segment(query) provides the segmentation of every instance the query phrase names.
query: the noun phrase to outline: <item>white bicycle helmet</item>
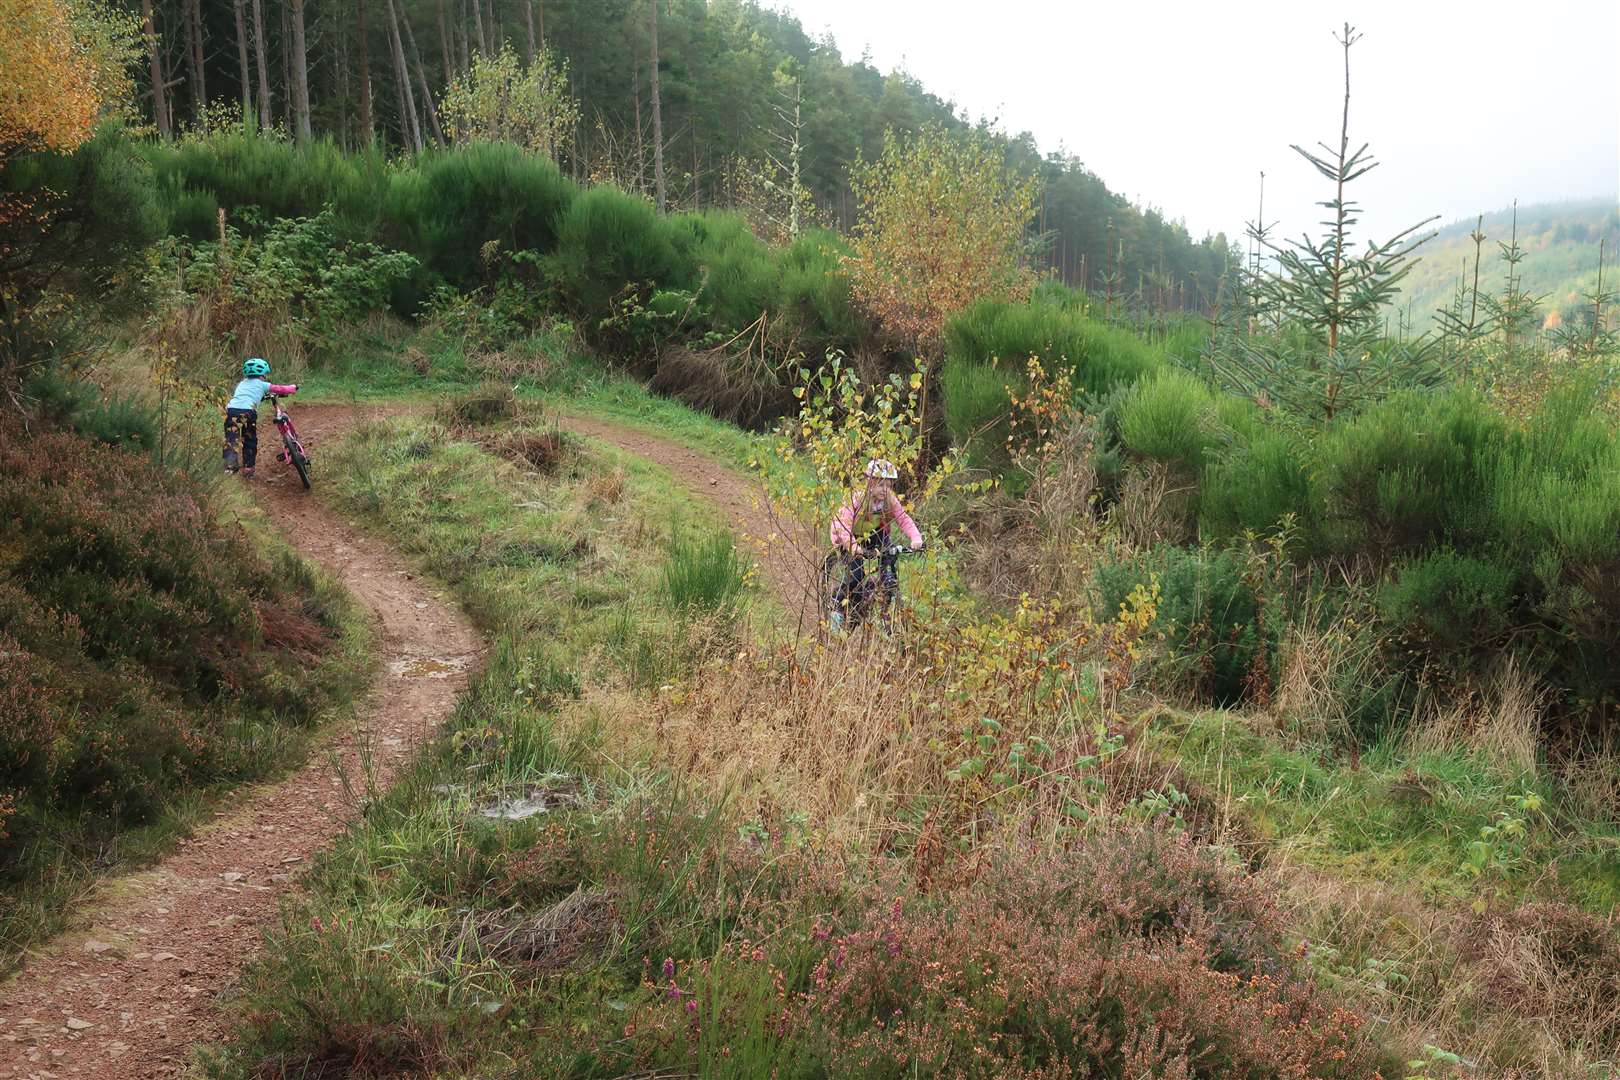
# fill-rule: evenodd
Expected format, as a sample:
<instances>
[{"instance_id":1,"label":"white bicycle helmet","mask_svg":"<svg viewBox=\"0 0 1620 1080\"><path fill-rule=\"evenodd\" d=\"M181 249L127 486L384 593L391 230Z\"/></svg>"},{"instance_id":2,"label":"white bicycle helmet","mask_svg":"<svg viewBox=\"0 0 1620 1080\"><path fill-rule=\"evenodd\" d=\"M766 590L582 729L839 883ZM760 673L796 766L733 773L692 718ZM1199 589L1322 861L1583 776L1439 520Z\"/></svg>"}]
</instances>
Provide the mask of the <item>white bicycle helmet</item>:
<instances>
[{"instance_id":1,"label":"white bicycle helmet","mask_svg":"<svg viewBox=\"0 0 1620 1080\"><path fill-rule=\"evenodd\" d=\"M898 471L895 465L886 459L871 459L864 468L864 475L869 478L878 478L892 480L898 479Z\"/></svg>"}]
</instances>

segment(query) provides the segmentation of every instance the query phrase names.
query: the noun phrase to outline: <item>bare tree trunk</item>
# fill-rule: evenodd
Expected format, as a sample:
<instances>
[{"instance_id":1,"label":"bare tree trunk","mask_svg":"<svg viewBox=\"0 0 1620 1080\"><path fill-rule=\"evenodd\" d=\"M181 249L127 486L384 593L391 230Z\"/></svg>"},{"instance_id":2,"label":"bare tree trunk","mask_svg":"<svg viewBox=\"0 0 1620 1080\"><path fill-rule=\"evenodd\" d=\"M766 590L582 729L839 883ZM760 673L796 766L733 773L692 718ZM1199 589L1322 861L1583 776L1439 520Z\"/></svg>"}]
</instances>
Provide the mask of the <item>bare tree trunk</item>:
<instances>
[{"instance_id":1,"label":"bare tree trunk","mask_svg":"<svg viewBox=\"0 0 1620 1080\"><path fill-rule=\"evenodd\" d=\"M399 19L393 0L388 0L391 43L397 80L401 89L402 103L404 111L403 123L411 146L416 153L425 149L419 121L416 112L416 106L407 68L399 25Z\"/></svg>"},{"instance_id":2,"label":"bare tree trunk","mask_svg":"<svg viewBox=\"0 0 1620 1080\"><path fill-rule=\"evenodd\" d=\"M406 42L409 48L410 58L414 61L427 115L435 141L442 146L445 141L425 72L420 53L414 38L414 32L409 21L408 14L402 14L400 21L402 25Z\"/></svg>"},{"instance_id":3,"label":"bare tree trunk","mask_svg":"<svg viewBox=\"0 0 1620 1080\"><path fill-rule=\"evenodd\" d=\"M207 103L199 0L184 0L183 9L187 32L186 51L187 64L190 77L190 91L192 99L194 120L203 116Z\"/></svg>"},{"instance_id":4,"label":"bare tree trunk","mask_svg":"<svg viewBox=\"0 0 1620 1080\"><path fill-rule=\"evenodd\" d=\"M490 50L485 33L482 4L482 0L471 0L474 18L474 23L477 35L480 53L487 56Z\"/></svg>"},{"instance_id":5,"label":"bare tree trunk","mask_svg":"<svg viewBox=\"0 0 1620 1080\"><path fill-rule=\"evenodd\" d=\"M291 34L289 19L289 4L284 2L278 4L281 26L281 58L283 89L288 104L284 115L290 127L293 123L293 117L291 111L294 105L292 93L291 56L290 52Z\"/></svg>"},{"instance_id":6,"label":"bare tree trunk","mask_svg":"<svg viewBox=\"0 0 1620 1080\"><path fill-rule=\"evenodd\" d=\"M252 112L251 82L247 46L247 38L245 22L245 0L234 0L234 13L236 26L239 60L239 67L241 90L241 98L245 114Z\"/></svg>"},{"instance_id":7,"label":"bare tree trunk","mask_svg":"<svg viewBox=\"0 0 1620 1080\"><path fill-rule=\"evenodd\" d=\"M525 0L524 10L527 33L527 49L526 58L529 65L533 64L536 52L536 39L533 7L532 0Z\"/></svg>"},{"instance_id":8,"label":"bare tree trunk","mask_svg":"<svg viewBox=\"0 0 1620 1080\"><path fill-rule=\"evenodd\" d=\"M544 0L535 0L533 5L536 11L537 33L538 45L540 49L545 49L544 10Z\"/></svg>"},{"instance_id":9,"label":"bare tree trunk","mask_svg":"<svg viewBox=\"0 0 1620 1080\"><path fill-rule=\"evenodd\" d=\"M453 59L453 50L446 12L445 0L438 0L438 20L444 68L444 80L447 85L454 80L456 74Z\"/></svg>"},{"instance_id":10,"label":"bare tree trunk","mask_svg":"<svg viewBox=\"0 0 1620 1080\"><path fill-rule=\"evenodd\" d=\"M143 34L147 45L149 74L153 103L154 119L161 137L167 140L172 134L161 55L158 48L152 0L142 0L143 20Z\"/></svg>"},{"instance_id":11,"label":"bare tree trunk","mask_svg":"<svg viewBox=\"0 0 1620 1080\"><path fill-rule=\"evenodd\" d=\"M313 135L311 131L305 35L304 0L289 0L292 28L292 83L290 96L294 115L296 140L300 143L307 143Z\"/></svg>"},{"instance_id":12,"label":"bare tree trunk","mask_svg":"<svg viewBox=\"0 0 1620 1080\"><path fill-rule=\"evenodd\" d=\"M651 60L651 94L656 205L661 214L666 211L666 195L662 132L660 90L658 37L658 0L650 0L651 18L650 22Z\"/></svg>"},{"instance_id":13,"label":"bare tree trunk","mask_svg":"<svg viewBox=\"0 0 1620 1080\"><path fill-rule=\"evenodd\" d=\"M373 106L369 44L365 0L357 0L358 65L360 86L359 105L359 116L361 136L367 146L372 144L374 136Z\"/></svg>"},{"instance_id":14,"label":"bare tree trunk","mask_svg":"<svg viewBox=\"0 0 1620 1080\"><path fill-rule=\"evenodd\" d=\"M254 48L256 60L258 83L258 104L260 128L265 130L269 129L272 123L270 93L267 68L264 24L262 10L262 0L252 0L252 6L254 26Z\"/></svg>"},{"instance_id":15,"label":"bare tree trunk","mask_svg":"<svg viewBox=\"0 0 1620 1080\"><path fill-rule=\"evenodd\" d=\"M468 29L469 23L466 0L460 0L460 8L459 17L454 24L458 34L460 50L461 70L466 71L471 67L469 35Z\"/></svg>"}]
</instances>

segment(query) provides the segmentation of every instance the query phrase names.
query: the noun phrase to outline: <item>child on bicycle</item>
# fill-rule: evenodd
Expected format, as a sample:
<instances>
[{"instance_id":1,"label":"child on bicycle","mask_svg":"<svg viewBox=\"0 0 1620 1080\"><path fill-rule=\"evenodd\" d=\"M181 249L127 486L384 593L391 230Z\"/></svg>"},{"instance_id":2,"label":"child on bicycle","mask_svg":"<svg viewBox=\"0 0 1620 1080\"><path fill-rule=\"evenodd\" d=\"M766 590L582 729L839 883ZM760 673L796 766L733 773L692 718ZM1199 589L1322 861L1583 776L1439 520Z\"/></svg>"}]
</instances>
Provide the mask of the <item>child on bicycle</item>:
<instances>
[{"instance_id":1,"label":"child on bicycle","mask_svg":"<svg viewBox=\"0 0 1620 1080\"><path fill-rule=\"evenodd\" d=\"M250 358L243 363L243 379L236 385L233 395L227 404L224 427L225 442L224 453L225 471L237 473L239 466L243 478L252 478L255 470L257 447L256 419L258 405L267 393L285 396L296 394L297 384L283 385L270 383L267 378L271 369L269 363L261 358Z\"/></svg>"},{"instance_id":2,"label":"child on bicycle","mask_svg":"<svg viewBox=\"0 0 1620 1080\"><path fill-rule=\"evenodd\" d=\"M893 481L898 478L898 469L888 460L872 459L864 468L866 482L863 490L852 493L834 516L830 528L832 542L845 561L845 577L834 595L829 621L834 630L858 624L879 590L886 601L898 587L898 555L891 551L890 527L898 527L914 552L923 548L923 537L893 491ZM866 576L865 561L872 553L881 553L878 581L874 582Z\"/></svg>"}]
</instances>

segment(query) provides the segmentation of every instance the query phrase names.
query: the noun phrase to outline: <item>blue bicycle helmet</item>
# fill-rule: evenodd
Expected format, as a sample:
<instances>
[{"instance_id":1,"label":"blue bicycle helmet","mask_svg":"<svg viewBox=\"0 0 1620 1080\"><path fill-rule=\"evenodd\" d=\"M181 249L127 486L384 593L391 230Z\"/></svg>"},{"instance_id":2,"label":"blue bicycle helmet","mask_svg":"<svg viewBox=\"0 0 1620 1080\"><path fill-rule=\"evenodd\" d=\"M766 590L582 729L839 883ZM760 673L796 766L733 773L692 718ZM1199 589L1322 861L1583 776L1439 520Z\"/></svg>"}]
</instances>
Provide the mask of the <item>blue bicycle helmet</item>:
<instances>
[{"instance_id":1,"label":"blue bicycle helmet","mask_svg":"<svg viewBox=\"0 0 1620 1080\"><path fill-rule=\"evenodd\" d=\"M259 358L250 358L244 362L242 369L244 376L251 377L260 377L268 375L271 369L270 365L266 360Z\"/></svg>"}]
</instances>

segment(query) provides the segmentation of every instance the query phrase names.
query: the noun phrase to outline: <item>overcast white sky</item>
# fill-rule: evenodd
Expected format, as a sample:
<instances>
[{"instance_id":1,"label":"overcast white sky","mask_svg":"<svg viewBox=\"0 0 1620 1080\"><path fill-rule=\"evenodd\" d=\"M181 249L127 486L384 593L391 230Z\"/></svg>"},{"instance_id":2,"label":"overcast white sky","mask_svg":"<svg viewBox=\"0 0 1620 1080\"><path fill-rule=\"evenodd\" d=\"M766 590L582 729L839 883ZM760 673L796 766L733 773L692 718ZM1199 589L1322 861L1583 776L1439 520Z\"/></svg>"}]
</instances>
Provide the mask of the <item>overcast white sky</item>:
<instances>
[{"instance_id":1,"label":"overcast white sky","mask_svg":"<svg viewBox=\"0 0 1620 1080\"><path fill-rule=\"evenodd\" d=\"M1221 2L1105 0L772 0L795 13L812 35L830 30L847 61L867 50L883 72L901 66L972 117L995 116L1007 132L1032 131L1045 151L1065 147L1119 192L1184 220L1195 236L1223 229L1235 240L1255 211L1259 170L1266 172L1266 213L1291 238L1318 220L1326 186L1289 145L1336 141L1343 89L1340 53L1330 35L1347 17L1366 36L1352 51L1351 144L1369 141L1381 165L1350 190L1365 207L1364 221L1376 240L1434 213L1444 223L1508 205L1577 197L1620 197L1620 3L1615 0L1539 0L1527 2L1436 0L1229 0Z\"/></svg>"}]
</instances>

